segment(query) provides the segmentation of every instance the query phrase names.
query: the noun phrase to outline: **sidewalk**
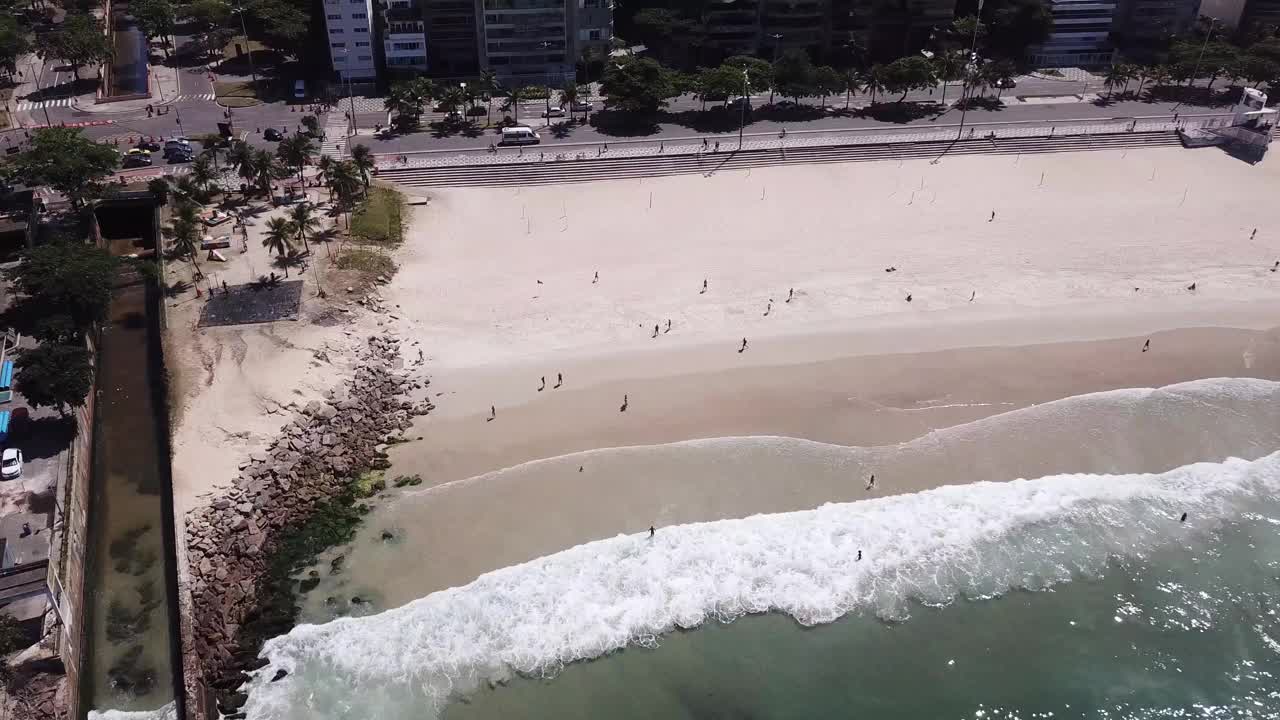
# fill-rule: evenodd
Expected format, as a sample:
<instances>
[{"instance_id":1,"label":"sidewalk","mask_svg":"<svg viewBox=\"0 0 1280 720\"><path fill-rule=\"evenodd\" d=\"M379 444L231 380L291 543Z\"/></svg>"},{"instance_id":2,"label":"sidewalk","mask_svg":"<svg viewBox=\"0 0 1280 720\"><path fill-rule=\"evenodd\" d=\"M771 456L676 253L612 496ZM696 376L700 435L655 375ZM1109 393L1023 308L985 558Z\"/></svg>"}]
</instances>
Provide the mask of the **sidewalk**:
<instances>
[{"instance_id":1,"label":"sidewalk","mask_svg":"<svg viewBox=\"0 0 1280 720\"><path fill-rule=\"evenodd\" d=\"M1166 131L1217 126L1229 121L1230 115L1183 117L1176 124L1170 116L1139 119L1042 122L972 124L961 130L957 127L932 127L914 131L896 128L888 132L865 129L818 131L795 131L784 134L747 133L741 150L779 150L831 146L934 142L989 137L993 140L1068 135ZM496 152L458 152L449 155L439 151L377 155L376 159L379 170L490 165L511 165L597 159L613 159L675 155L728 156L739 148L736 134L707 137L706 141L692 137L659 140L622 141L613 143L565 144L500 149ZM403 156L408 162L398 162Z\"/></svg>"},{"instance_id":2,"label":"sidewalk","mask_svg":"<svg viewBox=\"0 0 1280 720\"><path fill-rule=\"evenodd\" d=\"M105 115L132 113L143 110L149 105L159 107L167 105L177 100L180 94L179 81L179 74L177 70L163 65L148 64L150 98L103 103L96 103L96 93L78 96L73 103L73 107L80 111L94 114Z\"/></svg>"}]
</instances>

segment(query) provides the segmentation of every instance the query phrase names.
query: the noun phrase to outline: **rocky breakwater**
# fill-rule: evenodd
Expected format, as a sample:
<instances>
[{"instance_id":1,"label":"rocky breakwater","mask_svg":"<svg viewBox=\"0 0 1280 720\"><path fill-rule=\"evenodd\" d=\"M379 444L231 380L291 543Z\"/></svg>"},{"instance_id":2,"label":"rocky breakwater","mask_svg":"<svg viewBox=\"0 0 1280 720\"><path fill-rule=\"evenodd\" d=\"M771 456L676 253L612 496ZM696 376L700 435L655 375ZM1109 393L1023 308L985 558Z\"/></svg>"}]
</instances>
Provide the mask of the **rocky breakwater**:
<instances>
[{"instance_id":1,"label":"rocky breakwater","mask_svg":"<svg viewBox=\"0 0 1280 720\"><path fill-rule=\"evenodd\" d=\"M332 544L343 541L339 533L326 536L324 513L345 501L358 474L387 467L386 444L400 439L415 417L433 409L428 401L413 402L410 394L425 387L426 380L411 380L404 372L399 340L389 334L371 336L356 365L355 374L345 391L329 391L326 402L308 402L282 429L277 440L264 451L252 453L228 492L207 506L190 512L185 521L192 613L185 669L188 678L204 678L216 697L219 711L234 718L245 697L235 691L246 678L245 671L262 667L257 655L264 639L290 630L297 613L290 576L299 560L298 545L306 545L312 553L317 533L307 523L322 525L319 536ZM309 535L305 542L298 539L300 533Z\"/></svg>"}]
</instances>

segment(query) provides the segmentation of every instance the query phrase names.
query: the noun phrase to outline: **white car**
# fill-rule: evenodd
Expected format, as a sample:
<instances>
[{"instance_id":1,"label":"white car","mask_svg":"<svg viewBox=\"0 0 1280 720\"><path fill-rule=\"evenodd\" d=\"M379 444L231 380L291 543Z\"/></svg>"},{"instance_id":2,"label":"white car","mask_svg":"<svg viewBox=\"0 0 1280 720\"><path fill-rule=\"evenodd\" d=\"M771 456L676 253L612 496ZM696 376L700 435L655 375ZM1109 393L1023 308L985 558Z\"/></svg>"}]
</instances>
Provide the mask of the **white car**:
<instances>
[{"instance_id":1,"label":"white car","mask_svg":"<svg viewBox=\"0 0 1280 720\"><path fill-rule=\"evenodd\" d=\"M13 479L21 476L23 463L23 456L21 450L17 448L6 448L0 458L0 477L7 479Z\"/></svg>"},{"instance_id":2,"label":"white car","mask_svg":"<svg viewBox=\"0 0 1280 720\"><path fill-rule=\"evenodd\" d=\"M589 112L594 111L593 103L587 102L576 101L571 104L571 110L574 112Z\"/></svg>"},{"instance_id":3,"label":"white car","mask_svg":"<svg viewBox=\"0 0 1280 720\"><path fill-rule=\"evenodd\" d=\"M553 107L541 113L543 118L551 118L564 117L565 115L563 108L557 107Z\"/></svg>"}]
</instances>

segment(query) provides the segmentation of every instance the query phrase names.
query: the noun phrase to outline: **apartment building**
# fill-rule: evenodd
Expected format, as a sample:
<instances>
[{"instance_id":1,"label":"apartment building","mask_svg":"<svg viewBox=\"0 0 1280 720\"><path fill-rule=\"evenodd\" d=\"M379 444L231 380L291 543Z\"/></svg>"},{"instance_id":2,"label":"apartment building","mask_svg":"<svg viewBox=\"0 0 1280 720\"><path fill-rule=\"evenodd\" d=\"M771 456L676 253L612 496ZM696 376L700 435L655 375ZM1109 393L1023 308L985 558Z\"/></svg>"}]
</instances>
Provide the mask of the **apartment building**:
<instances>
[{"instance_id":1,"label":"apartment building","mask_svg":"<svg viewBox=\"0 0 1280 720\"><path fill-rule=\"evenodd\" d=\"M1113 30L1113 38L1126 58L1133 61L1150 62L1158 60L1160 53L1166 46L1169 37L1188 31L1195 23L1202 0L1120 0Z\"/></svg>"},{"instance_id":2,"label":"apartment building","mask_svg":"<svg viewBox=\"0 0 1280 720\"><path fill-rule=\"evenodd\" d=\"M1252 29L1270 26L1275 27L1280 27L1280 0L1246 0L1240 19L1240 27Z\"/></svg>"},{"instance_id":3,"label":"apartment building","mask_svg":"<svg viewBox=\"0 0 1280 720\"><path fill-rule=\"evenodd\" d=\"M501 81L558 86L575 79L577 61L587 47L607 47L612 38L612 0L477 0L482 6L480 34L480 66L494 71Z\"/></svg>"},{"instance_id":4,"label":"apartment building","mask_svg":"<svg viewBox=\"0 0 1280 720\"><path fill-rule=\"evenodd\" d=\"M387 3L382 8L383 22L381 28L384 64L388 75L420 74L428 69L427 47L423 9L417 0L383 0Z\"/></svg>"},{"instance_id":5,"label":"apartment building","mask_svg":"<svg viewBox=\"0 0 1280 720\"><path fill-rule=\"evenodd\" d=\"M372 0L323 0L323 7L332 67L341 81L363 82L376 79L378 74L373 41L374 34L373 30L374 6Z\"/></svg>"},{"instance_id":6,"label":"apartment building","mask_svg":"<svg viewBox=\"0 0 1280 720\"><path fill-rule=\"evenodd\" d=\"M479 48L480 29L478 22L480 15L480 3L476 0L424 0L423 15L426 27L426 34L430 41L427 47L427 56L430 73L435 76L449 78L474 77L480 71Z\"/></svg>"},{"instance_id":7,"label":"apartment building","mask_svg":"<svg viewBox=\"0 0 1280 720\"><path fill-rule=\"evenodd\" d=\"M1110 33L1116 28L1118 2L1114 0L1053 0L1051 9L1053 17L1053 27L1051 35L1045 43L1030 50L1030 61L1040 67L1067 67L1074 66L1087 67L1105 65L1112 61L1114 52Z\"/></svg>"}]
</instances>

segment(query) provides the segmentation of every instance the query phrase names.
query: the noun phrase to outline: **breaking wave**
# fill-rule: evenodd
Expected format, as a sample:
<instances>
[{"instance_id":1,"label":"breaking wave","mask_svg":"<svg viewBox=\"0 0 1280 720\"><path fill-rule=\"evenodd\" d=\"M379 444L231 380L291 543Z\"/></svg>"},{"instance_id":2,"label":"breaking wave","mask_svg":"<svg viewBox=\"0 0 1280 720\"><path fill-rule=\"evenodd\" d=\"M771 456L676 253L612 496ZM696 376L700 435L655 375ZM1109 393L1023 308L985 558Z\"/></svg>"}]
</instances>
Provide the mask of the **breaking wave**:
<instances>
[{"instance_id":1,"label":"breaking wave","mask_svg":"<svg viewBox=\"0 0 1280 720\"><path fill-rule=\"evenodd\" d=\"M985 482L808 510L662 528L651 540L646 533L602 540L486 574L467 585L442 591L377 615L302 626L265 644L263 653L271 662L249 682L248 718L260 720L432 717L452 698L515 673L549 676L570 662L595 658L631 645L653 646L663 633L751 613L782 612L804 625L826 624L852 612L872 613L887 620L906 619L912 601L934 604L999 595L1015 588L1038 590L1080 575L1097 576L1111 559L1137 559L1169 542L1190 541L1260 505L1280 490L1279 452L1257 459L1185 465L1161 474L1090 475L1071 474L999 483ZM282 668L290 674L278 683L268 681Z\"/></svg>"}]
</instances>

